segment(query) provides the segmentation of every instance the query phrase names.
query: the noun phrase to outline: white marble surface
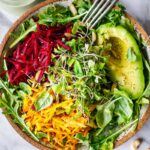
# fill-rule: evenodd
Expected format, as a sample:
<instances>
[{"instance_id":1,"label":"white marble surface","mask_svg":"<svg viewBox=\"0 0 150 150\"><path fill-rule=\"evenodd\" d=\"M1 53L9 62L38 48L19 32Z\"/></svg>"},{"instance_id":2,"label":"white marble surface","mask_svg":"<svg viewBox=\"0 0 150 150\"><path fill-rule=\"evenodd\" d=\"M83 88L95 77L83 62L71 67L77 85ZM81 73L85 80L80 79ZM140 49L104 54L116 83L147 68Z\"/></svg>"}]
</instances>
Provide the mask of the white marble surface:
<instances>
[{"instance_id":1,"label":"white marble surface","mask_svg":"<svg viewBox=\"0 0 150 150\"><path fill-rule=\"evenodd\" d=\"M5 118L1 113L1 110L0 112L0 150L37 150L37 149L28 143L14 131L14 129L10 126L8 122ZM121 0L122 3L126 6L129 13L133 16L142 24L145 29L149 34L150 36L150 0ZM129 150L131 149L130 146L132 142L135 139L139 138L143 138L145 140L144 141L140 147L139 150L145 150L148 148L150 148L150 118L147 123L144 126L141 131L138 132L134 137L124 144L118 148L116 149L119 150ZM7 31L8 29L15 20L18 17L9 14L8 12L2 11L2 9L0 9L0 42L1 42L3 37ZM18 16L21 14L19 13L17 16ZM0 5L1 7L3 6L1 5Z\"/></svg>"}]
</instances>

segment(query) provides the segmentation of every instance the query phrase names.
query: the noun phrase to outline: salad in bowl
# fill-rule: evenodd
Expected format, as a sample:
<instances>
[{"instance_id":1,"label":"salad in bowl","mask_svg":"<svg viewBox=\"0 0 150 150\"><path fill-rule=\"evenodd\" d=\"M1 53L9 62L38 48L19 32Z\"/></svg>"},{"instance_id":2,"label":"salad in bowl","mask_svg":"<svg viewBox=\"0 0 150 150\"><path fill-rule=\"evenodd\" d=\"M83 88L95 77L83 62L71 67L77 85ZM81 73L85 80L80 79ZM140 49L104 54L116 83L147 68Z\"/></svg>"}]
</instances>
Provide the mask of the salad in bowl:
<instances>
[{"instance_id":1,"label":"salad in bowl","mask_svg":"<svg viewBox=\"0 0 150 150\"><path fill-rule=\"evenodd\" d=\"M83 17L92 4L91 0L74 0L72 4L64 7L61 2L56 3L44 2L40 4L23 16L12 28L6 36L2 44L1 55L1 62L0 87L1 93L0 102L0 106L10 122L19 133L26 139L40 149L73 150L78 149L103 150L111 150L116 146L121 144L131 137L135 132L141 128L149 116L150 112L149 102L150 94L150 67L146 52L148 45L148 36L134 19L127 14L124 7L118 2L111 11L92 29L88 29L82 22Z\"/></svg>"}]
</instances>

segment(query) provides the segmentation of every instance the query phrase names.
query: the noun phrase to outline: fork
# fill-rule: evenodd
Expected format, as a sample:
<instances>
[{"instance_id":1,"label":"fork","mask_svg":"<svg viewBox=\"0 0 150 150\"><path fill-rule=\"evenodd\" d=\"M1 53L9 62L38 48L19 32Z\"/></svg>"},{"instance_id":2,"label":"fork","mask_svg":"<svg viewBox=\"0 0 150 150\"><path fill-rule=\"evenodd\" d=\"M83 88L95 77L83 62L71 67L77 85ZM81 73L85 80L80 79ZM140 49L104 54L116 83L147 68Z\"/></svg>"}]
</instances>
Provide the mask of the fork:
<instances>
[{"instance_id":1,"label":"fork","mask_svg":"<svg viewBox=\"0 0 150 150\"><path fill-rule=\"evenodd\" d=\"M91 7L87 12L82 21L87 27L88 28L92 28L96 26L100 21L108 12L114 5L118 0L95 0L95 1Z\"/></svg>"}]
</instances>

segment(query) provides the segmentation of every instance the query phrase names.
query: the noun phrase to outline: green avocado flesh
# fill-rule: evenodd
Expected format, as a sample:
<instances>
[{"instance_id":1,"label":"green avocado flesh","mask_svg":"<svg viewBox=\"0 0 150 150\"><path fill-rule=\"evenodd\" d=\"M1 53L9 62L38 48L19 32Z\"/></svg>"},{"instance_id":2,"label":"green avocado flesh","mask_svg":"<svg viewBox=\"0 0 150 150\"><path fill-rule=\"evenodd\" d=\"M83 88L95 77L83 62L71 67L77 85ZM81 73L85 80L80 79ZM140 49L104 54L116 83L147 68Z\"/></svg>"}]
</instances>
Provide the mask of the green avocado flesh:
<instances>
[{"instance_id":1,"label":"green avocado flesh","mask_svg":"<svg viewBox=\"0 0 150 150\"><path fill-rule=\"evenodd\" d=\"M124 27L120 26L115 26L111 24L104 24L99 27L97 31L98 35L98 44L102 44L103 42L107 43L111 43L111 47L108 51L107 48L104 52L104 56L108 56L108 60L107 65L110 75L110 77L113 82L117 82L119 89L122 90L126 91L128 94L132 99L136 99L142 95L145 85L143 70L142 56L136 41L133 37Z\"/></svg>"}]
</instances>

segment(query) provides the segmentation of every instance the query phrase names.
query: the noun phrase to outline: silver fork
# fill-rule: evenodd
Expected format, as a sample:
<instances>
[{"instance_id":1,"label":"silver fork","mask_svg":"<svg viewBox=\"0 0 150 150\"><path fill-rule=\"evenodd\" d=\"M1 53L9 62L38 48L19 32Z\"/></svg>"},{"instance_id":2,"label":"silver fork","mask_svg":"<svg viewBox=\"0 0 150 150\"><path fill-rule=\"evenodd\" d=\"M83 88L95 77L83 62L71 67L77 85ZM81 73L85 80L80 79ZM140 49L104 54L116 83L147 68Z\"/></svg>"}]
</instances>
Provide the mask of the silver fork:
<instances>
[{"instance_id":1,"label":"silver fork","mask_svg":"<svg viewBox=\"0 0 150 150\"><path fill-rule=\"evenodd\" d=\"M91 7L87 12L87 13L84 17L82 21L87 27L87 28L91 28L95 27L98 22L99 24L99 22L108 12L114 5L118 0L95 0L95 1Z\"/></svg>"}]
</instances>

